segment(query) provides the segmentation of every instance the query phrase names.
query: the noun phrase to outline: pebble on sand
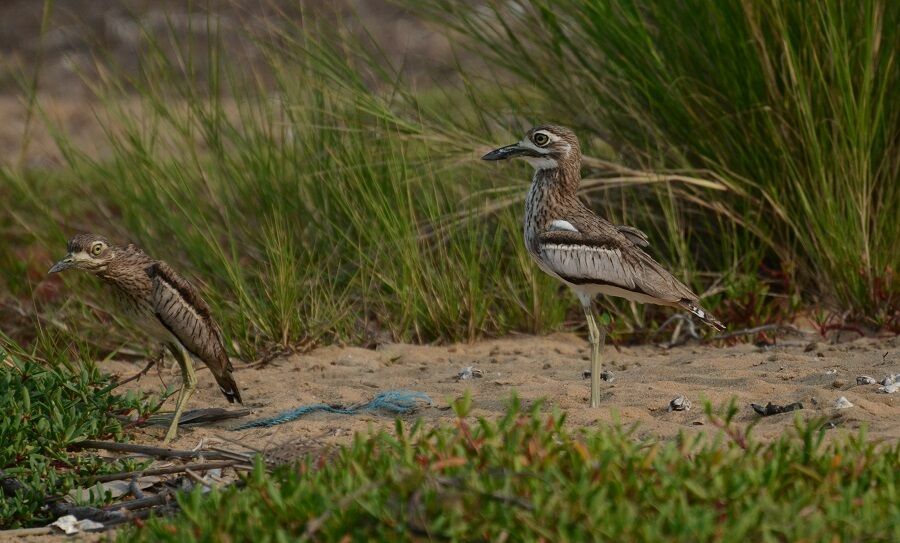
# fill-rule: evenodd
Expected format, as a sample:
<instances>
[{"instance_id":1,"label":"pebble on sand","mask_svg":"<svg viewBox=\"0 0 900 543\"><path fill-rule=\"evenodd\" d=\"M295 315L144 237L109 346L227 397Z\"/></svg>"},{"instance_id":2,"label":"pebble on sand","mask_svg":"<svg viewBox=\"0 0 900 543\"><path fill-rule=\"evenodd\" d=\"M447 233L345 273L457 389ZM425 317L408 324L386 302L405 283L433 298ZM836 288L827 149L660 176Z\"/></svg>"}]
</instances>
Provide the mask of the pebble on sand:
<instances>
[{"instance_id":1,"label":"pebble on sand","mask_svg":"<svg viewBox=\"0 0 900 543\"><path fill-rule=\"evenodd\" d=\"M854 406L846 397L842 396L835 401L834 406L835 409L844 409L849 408Z\"/></svg>"},{"instance_id":2,"label":"pebble on sand","mask_svg":"<svg viewBox=\"0 0 900 543\"><path fill-rule=\"evenodd\" d=\"M679 395L679 396L670 401L668 407L668 412L675 411L683 411L690 410L691 406L691 402L686 399L684 395Z\"/></svg>"}]
</instances>

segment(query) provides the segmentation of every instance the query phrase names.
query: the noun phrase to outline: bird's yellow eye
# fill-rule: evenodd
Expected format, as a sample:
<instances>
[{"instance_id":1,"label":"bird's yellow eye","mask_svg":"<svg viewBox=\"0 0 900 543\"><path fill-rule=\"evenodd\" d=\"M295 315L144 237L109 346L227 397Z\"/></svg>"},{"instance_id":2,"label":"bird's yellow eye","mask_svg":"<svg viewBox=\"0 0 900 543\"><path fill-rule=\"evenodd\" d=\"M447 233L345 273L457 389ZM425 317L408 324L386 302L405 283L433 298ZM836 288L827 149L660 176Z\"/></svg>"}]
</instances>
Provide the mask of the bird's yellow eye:
<instances>
[{"instance_id":1,"label":"bird's yellow eye","mask_svg":"<svg viewBox=\"0 0 900 543\"><path fill-rule=\"evenodd\" d=\"M541 146L546 145L549 141L549 136L542 132L536 132L532 137L532 139L536 145Z\"/></svg>"},{"instance_id":2,"label":"bird's yellow eye","mask_svg":"<svg viewBox=\"0 0 900 543\"><path fill-rule=\"evenodd\" d=\"M97 242L92 245L91 250L91 254L94 256L99 256L103 250L104 246L105 245L101 242Z\"/></svg>"}]
</instances>

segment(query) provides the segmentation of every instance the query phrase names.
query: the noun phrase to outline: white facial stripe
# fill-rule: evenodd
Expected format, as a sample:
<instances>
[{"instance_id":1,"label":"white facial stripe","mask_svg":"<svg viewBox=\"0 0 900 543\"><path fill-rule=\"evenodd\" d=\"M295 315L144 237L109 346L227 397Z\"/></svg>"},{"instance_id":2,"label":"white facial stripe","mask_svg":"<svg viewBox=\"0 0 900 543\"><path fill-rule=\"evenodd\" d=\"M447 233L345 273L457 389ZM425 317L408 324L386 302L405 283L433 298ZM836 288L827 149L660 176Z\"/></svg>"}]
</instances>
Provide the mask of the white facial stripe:
<instances>
[{"instance_id":1,"label":"white facial stripe","mask_svg":"<svg viewBox=\"0 0 900 543\"><path fill-rule=\"evenodd\" d=\"M555 159L542 157L528 157L526 156L522 158L525 160L537 170L554 169L558 167L558 163Z\"/></svg>"},{"instance_id":2,"label":"white facial stripe","mask_svg":"<svg viewBox=\"0 0 900 543\"><path fill-rule=\"evenodd\" d=\"M550 225L551 230L562 230L566 231L579 232L569 221L557 219L552 221Z\"/></svg>"},{"instance_id":3,"label":"white facial stripe","mask_svg":"<svg viewBox=\"0 0 900 543\"><path fill-rule=\"evenodd\" d=\"M76 253L72 253L72 257L75 262L79 262L88 261L92 260L92 257L87 252L82 250Z\"/></svg>"},{"instance_id":4,"label":"white facial stripe","mask_svg":"<svg viewBox=\"0 0 900 543\"><path fill-rule=\"evenodd\" d=\"M531 140L526 138L519 142L518 146L527 148L532 150L540 154L544 154L545 155L550 153L550 150L548 149L536 146Z\"/></svg>"}]
</instances>

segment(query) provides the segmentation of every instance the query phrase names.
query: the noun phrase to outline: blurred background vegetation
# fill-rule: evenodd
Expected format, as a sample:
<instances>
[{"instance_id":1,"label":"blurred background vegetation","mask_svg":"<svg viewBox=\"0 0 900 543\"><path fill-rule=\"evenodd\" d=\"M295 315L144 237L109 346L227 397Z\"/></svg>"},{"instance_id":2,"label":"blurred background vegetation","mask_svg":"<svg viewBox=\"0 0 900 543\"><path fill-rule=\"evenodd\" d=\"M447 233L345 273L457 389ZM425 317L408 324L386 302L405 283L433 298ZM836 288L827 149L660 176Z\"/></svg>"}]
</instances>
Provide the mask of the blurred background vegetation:
<instances>
[{"instance_id":1,"label":"blurred background vegetation","mask_svg":"<svg viewBox=\"0 0 900 543\"><path fill-rule=\"evenodd\" d=\"M250 360L268 352L329 342L468 341L515 331L540 333L580 323L576 301L531 263L521 242L521 208L531 173L526 165L498 167L477 160L490 147L510 143L531 125L549 121L575 127L587 155L582 193L594 209L616 222L633 224L651 235L651 253L706 297L705 302L734 328L796 319L897 330L900 325L896 240L900 238L900 102L897 98L900 4L884 0L799 2L728 2L635 0L316 2L120 2L108 9L86 1L9 2L2 7L0 133L0 329L27 345L41 330L88 339L102 354L131 341L126 327L110 326L99 289L86 277L45 278L46 271L76 231L97 231L170 261L201 284L237 355ZM603 299L619 339L645 340L667 316L667 311Z\"/></svg>"}]
</instances>

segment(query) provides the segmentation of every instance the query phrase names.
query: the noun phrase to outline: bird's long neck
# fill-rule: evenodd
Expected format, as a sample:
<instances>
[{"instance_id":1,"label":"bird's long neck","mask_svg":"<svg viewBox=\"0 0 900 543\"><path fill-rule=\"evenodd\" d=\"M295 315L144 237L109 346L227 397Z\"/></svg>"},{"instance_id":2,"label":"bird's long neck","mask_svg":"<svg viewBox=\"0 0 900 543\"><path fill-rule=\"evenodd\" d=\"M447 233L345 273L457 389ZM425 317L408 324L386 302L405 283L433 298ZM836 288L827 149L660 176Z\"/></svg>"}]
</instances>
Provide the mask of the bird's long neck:
<instances>
[{"instance_id":1,"label":"bird's long neck","mask_svg":"<svg viewBox=\"0 0 900 543\"><path fill-rule=\"evenodd\" d=\"M133 296L143 296L150 287L149 277L144 269L155 261L141 251L130 247L117 248L117 253L103 269L97 271L96 275L106 283Z\"/></svg>"},{"instance_id":2,"label":"bird's long neck","mask_svg":"<svg viewBox=\"0 0 900 543\"><path fill-rule=\"evenodd\" d=\"M564 219L566 209L580 205L577 195L577 191L580 180L580 172L578 167L560 165L556 167L536 169L533 176L531 185L526 199L524 223L525 242L531 252L536 254L539 241L538 238L541 232L546 231L554 220Z\"/></svg>"},{"instance_id":3,"label":"bird's long neck","mask_svg":"<svg viewBox=\"0 0 900 543\"><path fill-rule=\"evenodd\" d=\"M533 176L528 198L529 207L546 208L551 212L554 207L561 205L566 206L578 201L577 192L581 180L580 173L580 156L575 160L559 161L554 167L536 168Z\"/></svg>"}]
</instances>

